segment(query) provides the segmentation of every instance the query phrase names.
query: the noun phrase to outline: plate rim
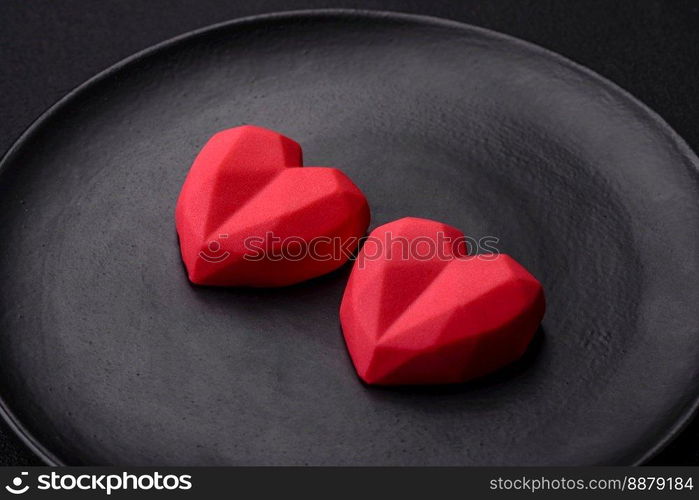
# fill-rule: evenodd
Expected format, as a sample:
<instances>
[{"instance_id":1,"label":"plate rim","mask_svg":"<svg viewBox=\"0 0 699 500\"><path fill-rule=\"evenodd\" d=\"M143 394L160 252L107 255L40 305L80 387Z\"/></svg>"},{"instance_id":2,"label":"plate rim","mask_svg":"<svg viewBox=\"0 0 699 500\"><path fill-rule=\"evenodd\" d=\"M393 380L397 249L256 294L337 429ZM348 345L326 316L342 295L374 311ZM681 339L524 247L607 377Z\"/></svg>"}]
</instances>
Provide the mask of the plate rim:
<instances>
[{"instance_id":1,"label":"plate rim","mask_svg":"<svg viewBox=\"0 0 699 500\"><path fill-rule=\"evenodd\" d=\"M554 51L515 36L463 22L435 16L383 10L338 8L315 8L271 12L235 18L185 32L140 50L99 72L74 88L39 115L15 140L0 159L0 175L12 158L34 134L42 128L43 124L81 93L142 59L214 32L238 26L297 18L327 19L336 18L370 18L376 20L388 19L462 30L482 35L514 45L550 59L593 80L619 98L634 106L649 118L668 139L677 146L679 151L692 165L695 171L699 173L699 158L686 142L661 116L632 94L604 76ZM27 430L7 404L0 393L0 416L20 440L25 445L42 461L49 466L68 466L65 462L53 453ZM688 399L693 400L682 412L673 425L667 429L657 441L627 465L639 466L653 458L670 444L690 423L699 413L699 389L696 394Z\"/></svg>"}]
</instances>

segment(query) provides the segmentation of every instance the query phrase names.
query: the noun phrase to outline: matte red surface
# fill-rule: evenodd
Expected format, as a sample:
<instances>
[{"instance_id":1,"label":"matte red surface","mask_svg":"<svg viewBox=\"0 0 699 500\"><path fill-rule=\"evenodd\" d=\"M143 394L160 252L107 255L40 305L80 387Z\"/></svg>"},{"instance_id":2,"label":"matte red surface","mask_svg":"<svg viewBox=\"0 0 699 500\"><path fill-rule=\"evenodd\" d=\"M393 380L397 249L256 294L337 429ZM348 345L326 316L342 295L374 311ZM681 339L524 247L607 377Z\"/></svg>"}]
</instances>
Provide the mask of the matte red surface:
<instances>
[{"instance_id":1,"label":"matte red surface","mask_svg":"<svg viewBox=\"0 0 699 500\"><path fill-rule=\"evenodd\" d=\"M353 241L364 235L369 222L369 209L365 197L346 175L334 168L302 167L302 150L296 142L276 132L255 126L242 126L218 132L208 141L194 161L183 186L176 206L176 224L182 255L190 280L195 284L210 285L272 287L290 285L327 273L339 267L348 259L341 251L330 255L331 241L349 242L350 251L357 246ZM318 259L321 254L328 258Z\"/></svg>"},{"instance_id":2,"label":"matte red surface","mask_svg":"<svg viewBox=\"0 0 699 500\"><path fill-rule=\"evenodd\" d=\"M517 359L524 353L541 322L545 307L542 287L534 277L511 257L502 254L483 257L466 256L462 233L450 226L426 219L404 218L379 227L370 234L356 261L342 300L340 318L345 339L358 375L368 384L390 385L407 384L436 384L462 382L492 372ZM439 233L452 239L440 238Z\"/></svg>"}]
</instances>

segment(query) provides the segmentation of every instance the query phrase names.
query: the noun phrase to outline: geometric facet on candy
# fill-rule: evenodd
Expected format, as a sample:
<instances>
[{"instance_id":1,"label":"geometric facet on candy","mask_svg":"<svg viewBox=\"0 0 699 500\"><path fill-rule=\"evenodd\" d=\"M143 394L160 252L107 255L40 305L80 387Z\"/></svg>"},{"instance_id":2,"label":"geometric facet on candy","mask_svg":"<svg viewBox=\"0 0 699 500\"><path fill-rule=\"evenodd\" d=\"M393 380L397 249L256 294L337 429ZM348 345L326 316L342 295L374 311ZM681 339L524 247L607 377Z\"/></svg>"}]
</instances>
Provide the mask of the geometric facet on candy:
<instances>
[{"instance_id":1,"label":"geometric facet on candy","mask_svg":"<svg viewBox=\"0 0 699 500\"><path fill-rule=\"evenodd\" d=\"M525 351L543 318L545 306L542 286L527 270L507 255L492 255L488 258L466 257L455 242L463 242L463 234L454 228L441 223L424 219L404 218L374 229L357 257L342 300L340 319L347 346L359 377L368 384L388 385L413 384L438 384L462 382L490 373L519 358ZM416 242L434 241L433 255L415 255L416 245L406 259L404 244Z\"/></svg>"},{"instance_id":2,"label":"geometric facet on candy","mask_svg":"<svg viewBox=\"0 0 699 500\"><path fill-rule=\"evenodd\" d=\"M365 197L346 175L334 168L318 167L302 167L302 154L300 146L292 140L274 131L254 126L242 126L218 132L206 143L193 163L182 188L176 207L176 225L182 257L192 283L209 285L273 287L291 285L332 271L346 262L347 256L341 253L324 260L313 258L307 248L319 241L333 239L342 243L356 241L365 234L369 221L369 209ZM350 243L349 250L357 248ZM294 258L290 257L293 245Z\"/></svg>"}]
</instances>

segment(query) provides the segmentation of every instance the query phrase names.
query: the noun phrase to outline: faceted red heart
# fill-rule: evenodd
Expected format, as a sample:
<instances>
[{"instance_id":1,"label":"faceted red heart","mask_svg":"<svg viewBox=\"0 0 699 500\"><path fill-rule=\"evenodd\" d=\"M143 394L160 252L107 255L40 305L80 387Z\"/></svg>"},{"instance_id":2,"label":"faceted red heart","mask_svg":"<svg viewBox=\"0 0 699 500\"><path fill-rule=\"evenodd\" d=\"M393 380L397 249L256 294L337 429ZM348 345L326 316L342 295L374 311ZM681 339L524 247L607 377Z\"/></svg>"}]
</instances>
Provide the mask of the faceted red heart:
<instances>
[{"instance_id":1,"label":"faceted red heart","mask_svg":"<svg viewBox=\"0 0 699 500\"><path fill-rule=\"evenodd\" d=\"M404 218L379 227L370 234L355 263L341 303L340 319L347 346L359 377L367 383L383 385L452 383L465 381L492 372L517 359L524 353L540 323L545 310L543 290L539 282L510 256L498 254L467 256L464 235L455 228L426 219Z\"/></svg>"},{"instance_id":2,"label":"faceted red heart","mask_svg":"<svg viewBox=\"0 0 699 500\"><path fill-rule=\"evenodd\" d=\"M334 168L302 166L302 150L296 142L273 131L253 126L242 126L218 132L205 145L193 163L181 191L176 208L176 226L179 237L182 257L191 281L196 284L238 286L285 286L325 274L341 266L357 246L359 238L365 234L369 221L369 209L365 197L346 175Z\"/></svg>"}]
</instances>

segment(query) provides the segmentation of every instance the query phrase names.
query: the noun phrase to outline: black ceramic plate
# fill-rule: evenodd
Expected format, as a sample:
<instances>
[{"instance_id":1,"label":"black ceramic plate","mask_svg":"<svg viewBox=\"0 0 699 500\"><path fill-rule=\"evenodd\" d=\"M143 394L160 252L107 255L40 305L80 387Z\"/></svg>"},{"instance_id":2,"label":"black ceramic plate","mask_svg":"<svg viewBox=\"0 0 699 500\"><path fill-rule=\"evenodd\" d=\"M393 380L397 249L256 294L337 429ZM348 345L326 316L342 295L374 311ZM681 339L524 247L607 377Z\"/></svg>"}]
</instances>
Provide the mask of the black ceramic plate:
<instances>
[{"instance_id":1,"label":"black ceramic plate","mask_svg":"<svg viewBox=\"0 0 699 500\"><path fill-rule=\"evenodd\" d=\"M452 22L414 16L327 11L265 16L229 23L187 35L136 56L83 85L46 113L11 149L0 169L0 388L6 419L50 463L87 464L626 464L642 462L672 437L690 416L699 392L699 180L696 157L661 119L616 86L555 54L503 35ZM275 290L212 289L189 286L180 260L173 218L175 199L196 152L216 130L246 123L265 125L301 142L307 164L340 166L365 191L373 211L372 227L408 215L442 220L475 237L497 235L500 249L522 262L546 287L548 309L541 332L523 360L494 376L461 386L393 389L365 387L355 376L338 325L338 307L348 269L295 287Z\"/></svg>"}]
</instances>

